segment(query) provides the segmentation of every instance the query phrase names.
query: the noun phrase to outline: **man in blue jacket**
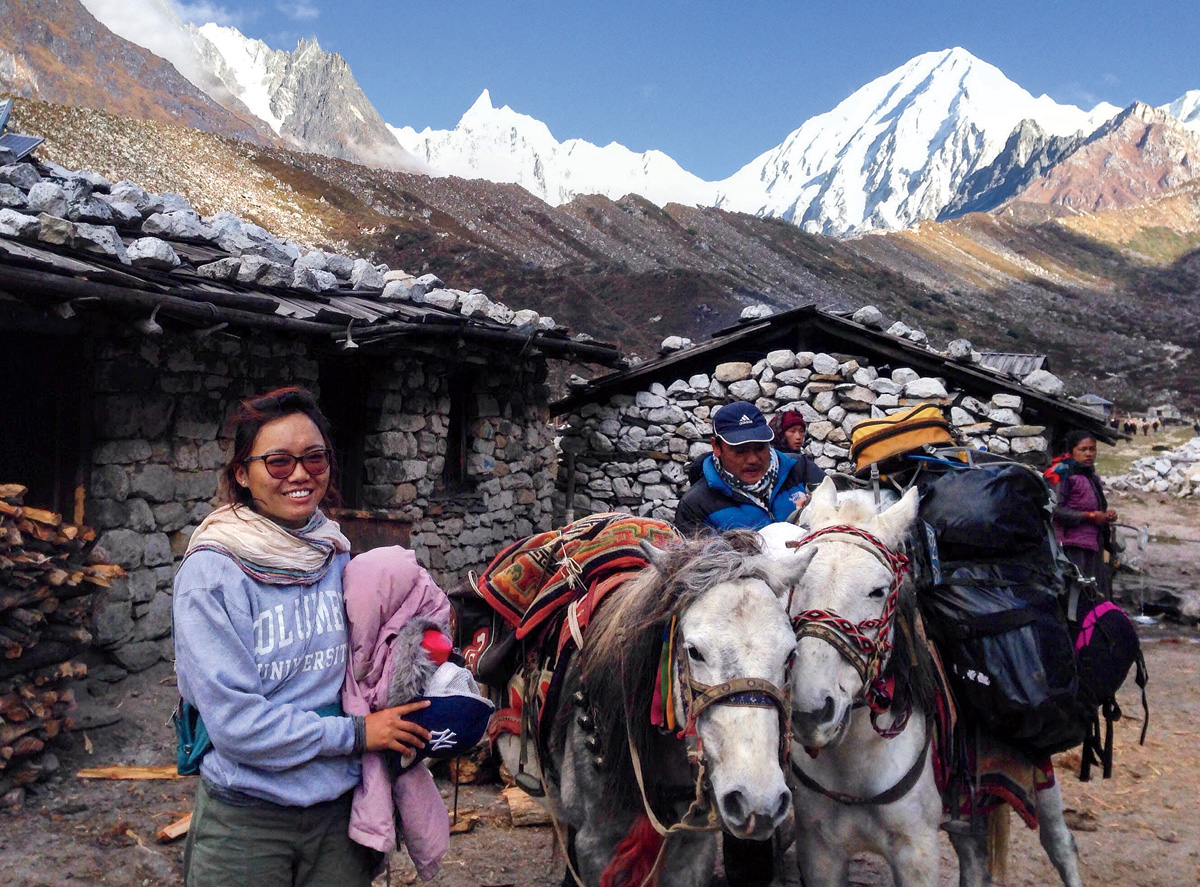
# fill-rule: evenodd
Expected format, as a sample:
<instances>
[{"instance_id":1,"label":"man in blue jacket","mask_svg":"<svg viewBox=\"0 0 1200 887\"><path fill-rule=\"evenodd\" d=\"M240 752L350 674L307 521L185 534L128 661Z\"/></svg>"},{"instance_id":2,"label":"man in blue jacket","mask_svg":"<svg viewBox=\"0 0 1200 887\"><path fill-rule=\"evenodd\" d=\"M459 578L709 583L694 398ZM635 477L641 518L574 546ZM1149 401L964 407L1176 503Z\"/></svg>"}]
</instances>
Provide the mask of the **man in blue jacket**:
<instances>
[{"instance_id":1,"label":"man in blue jacket","mask_svg":"<svg viewBox=\"0 0 1200 887\"><path fill-rule=\"evenodd\" d=\"M721 407L713 417L712 453L693 464L701 470L678 506L674 523L683 534L693 535L705 528L718 532L736 529L759 529L773 522L783 521L807 501L809 491L825 478L824 472L805 455L780 453L771 446L774 436L763 415L751 402L735 402Z\"/></svg>"},{"instance_id":2,"label":"man in blue jacket","mask_svg":"<svg viewBox=\"0 0 1200 887\"><path fill-rule=\"evenodd\" d=\"M750 402L735 402L721 407L713 417L712 454L694 461L691 472L692 484L677 508L674 524L685 535L741 529L757 530L773 522L783 521L807 502L809 492L825 478L824 472L805 455L780 453L770 445L775 438L762 413ZM767 887L773 879L774 843L735 839L728 835L723 836L723 856L727 884L742 887Z\"/></svg>"}]
</instances>

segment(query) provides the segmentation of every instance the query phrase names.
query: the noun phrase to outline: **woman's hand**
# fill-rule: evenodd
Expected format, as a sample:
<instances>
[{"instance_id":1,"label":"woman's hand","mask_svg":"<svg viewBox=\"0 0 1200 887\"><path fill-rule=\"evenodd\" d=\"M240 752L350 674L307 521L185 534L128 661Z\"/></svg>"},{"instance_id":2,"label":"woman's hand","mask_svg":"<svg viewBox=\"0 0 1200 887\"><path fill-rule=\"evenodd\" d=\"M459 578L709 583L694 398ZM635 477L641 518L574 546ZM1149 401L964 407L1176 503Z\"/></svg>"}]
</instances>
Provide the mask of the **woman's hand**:
<instances>
[{"instance_id":1,"label":"woman's hand","mask_svg":"<svg viewBox=\"0 0 1200 887\"><path fill-rule=\"evenodd\" d=\"M425 741L429 739L429 731L419 725L404 719L405 715L426 708L431 704L427 699L371 713L365 717L366 739L366 751L393 750L404 754L424 747Z\"/></svg>"}]
</instances>

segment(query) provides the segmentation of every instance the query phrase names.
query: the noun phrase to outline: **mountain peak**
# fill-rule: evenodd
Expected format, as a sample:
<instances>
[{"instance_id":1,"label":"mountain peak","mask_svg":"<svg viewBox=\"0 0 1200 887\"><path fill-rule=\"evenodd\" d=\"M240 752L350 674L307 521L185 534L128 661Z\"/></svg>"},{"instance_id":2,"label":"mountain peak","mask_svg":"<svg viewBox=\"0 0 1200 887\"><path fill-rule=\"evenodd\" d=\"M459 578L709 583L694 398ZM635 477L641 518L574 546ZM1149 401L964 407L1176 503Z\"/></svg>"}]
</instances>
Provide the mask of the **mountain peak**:
<instances>
[{"instance_id":1,"label":"mountain peak","mask_svg":"<svg viewBox=\"0 0 1200 887\"><path fill-rule=\"evenodd\" d=\"M465 114L469 115L476 112L490 111L494 109L488 88L484 88L479 96Z\"/></svg>"}]
</instances>

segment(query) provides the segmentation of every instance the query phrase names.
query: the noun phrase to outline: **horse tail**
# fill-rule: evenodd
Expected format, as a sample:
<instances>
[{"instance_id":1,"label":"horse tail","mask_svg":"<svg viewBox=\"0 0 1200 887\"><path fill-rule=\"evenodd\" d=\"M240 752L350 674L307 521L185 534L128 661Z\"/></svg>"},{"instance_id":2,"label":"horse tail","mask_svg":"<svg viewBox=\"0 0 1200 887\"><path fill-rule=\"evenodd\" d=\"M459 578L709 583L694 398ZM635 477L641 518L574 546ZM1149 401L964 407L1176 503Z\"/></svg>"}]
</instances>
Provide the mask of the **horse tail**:
<instances>
[{"instance_id":1,"label":"horse tail","mask_svg":"<svg viewBox=\"0 0 1200 887\"><path fill-rule=\"evenodd\" d=\"M987 865L993 881L1007 882L1007 861L1010 839L1010 823L1009 808L1007 804L1000 804L988 814L987 851Z\"/></svg>"},{"instance_id":2,"label":"horse tail","mask_svg":"<svg viewBox=\"0 0 1200 887\"><path fill-rule=\"evenodd\" d=\"M657 887L657 870L665 837L657 832L645 814L640 814L627 834L615 847L610 861L600 876L600 887Z\"/></svg>"}]
</instances>

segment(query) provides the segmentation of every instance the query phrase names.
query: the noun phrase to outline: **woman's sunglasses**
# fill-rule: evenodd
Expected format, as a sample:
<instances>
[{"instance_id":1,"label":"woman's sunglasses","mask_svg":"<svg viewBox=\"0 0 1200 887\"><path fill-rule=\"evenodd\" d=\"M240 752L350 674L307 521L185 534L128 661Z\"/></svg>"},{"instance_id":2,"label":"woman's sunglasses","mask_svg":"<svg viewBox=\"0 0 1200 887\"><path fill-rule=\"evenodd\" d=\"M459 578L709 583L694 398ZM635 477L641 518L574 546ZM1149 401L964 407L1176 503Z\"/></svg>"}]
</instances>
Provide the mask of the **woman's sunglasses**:
<instances>
[{"instance_id":1,"label":"woman's sunglasses","mask_svg":"<svg viewBox=\"0 0 1200 887\"><path fill-rule=\"evenodd\" d=\"M308 474L312 476L319 476L325 474L330 468L330 455L328 449L320 449L307 452L298 457L288 453L271 453L264 455L248 457L244 462L261 461L269 475L276 479L285 479L291 475L295 468L297 462L301 463Z\"/></svg>"}]
</instances>

